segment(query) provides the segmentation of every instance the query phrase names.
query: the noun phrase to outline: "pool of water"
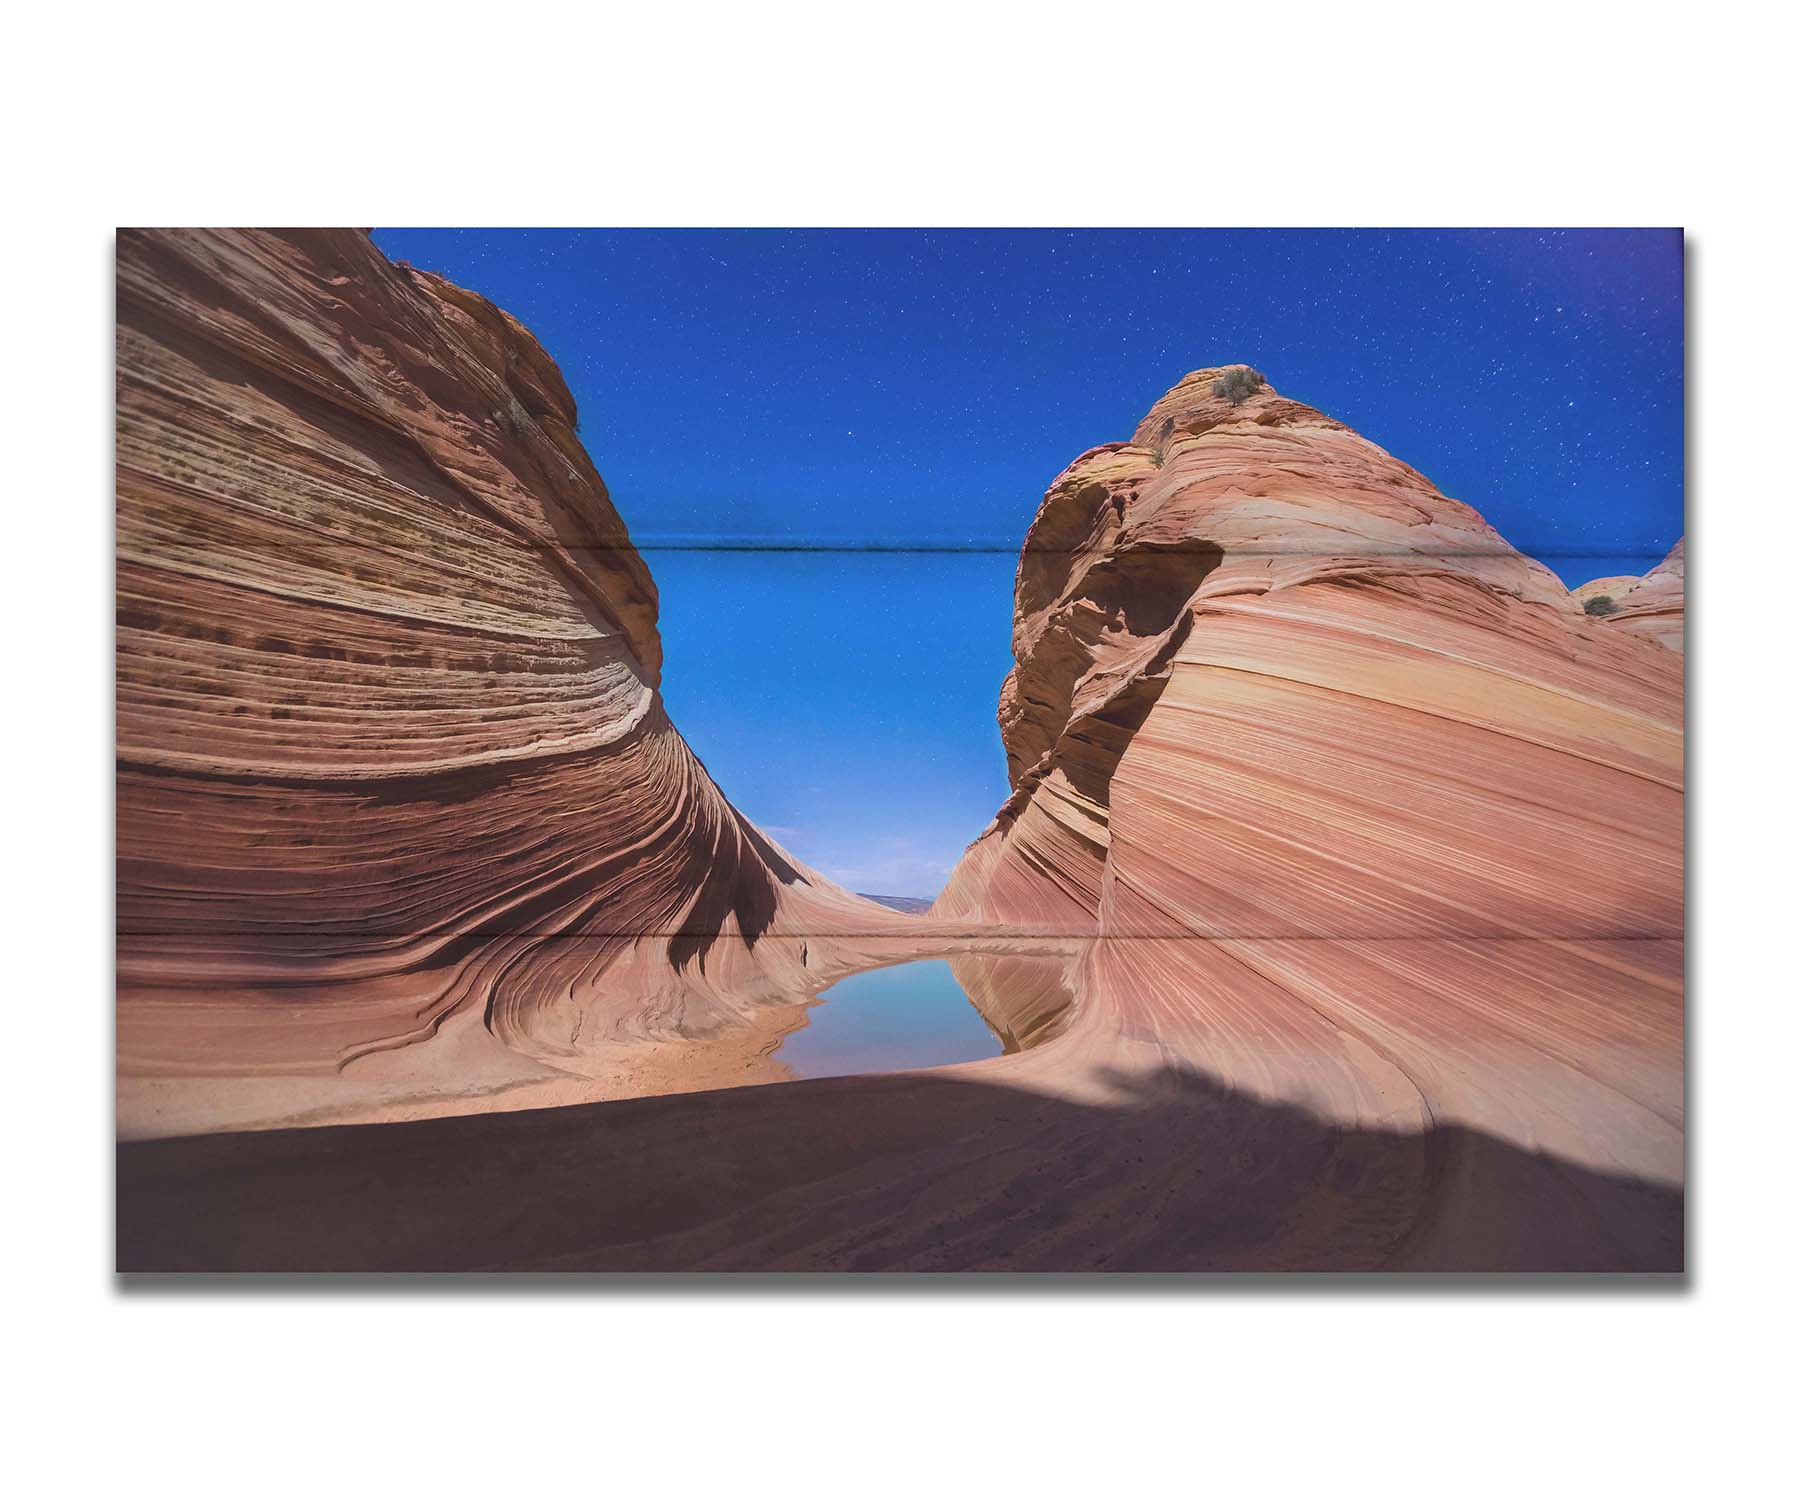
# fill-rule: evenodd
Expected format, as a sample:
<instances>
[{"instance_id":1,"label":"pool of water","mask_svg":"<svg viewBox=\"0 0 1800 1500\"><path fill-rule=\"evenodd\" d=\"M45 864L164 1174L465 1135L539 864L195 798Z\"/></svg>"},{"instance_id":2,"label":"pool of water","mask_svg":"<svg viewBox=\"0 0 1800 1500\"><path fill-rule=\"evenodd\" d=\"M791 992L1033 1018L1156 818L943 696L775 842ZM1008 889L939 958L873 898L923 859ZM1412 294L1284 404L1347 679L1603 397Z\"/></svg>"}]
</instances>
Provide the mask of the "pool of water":
<instances>
[{"instance_id":1,"label":"pool of water","mask_svg":"<svg viewBox=\"0 0 1800 1500\"><path fill-rule=\"evenodd\" d=\"M773 1056L802 1079L923 1068L999 1055L1003 1046L975 1009L945 959L920 960L851 975L824 990L808 1014L808 1024L786 1038Z\"/></svg>"}]
</instances>

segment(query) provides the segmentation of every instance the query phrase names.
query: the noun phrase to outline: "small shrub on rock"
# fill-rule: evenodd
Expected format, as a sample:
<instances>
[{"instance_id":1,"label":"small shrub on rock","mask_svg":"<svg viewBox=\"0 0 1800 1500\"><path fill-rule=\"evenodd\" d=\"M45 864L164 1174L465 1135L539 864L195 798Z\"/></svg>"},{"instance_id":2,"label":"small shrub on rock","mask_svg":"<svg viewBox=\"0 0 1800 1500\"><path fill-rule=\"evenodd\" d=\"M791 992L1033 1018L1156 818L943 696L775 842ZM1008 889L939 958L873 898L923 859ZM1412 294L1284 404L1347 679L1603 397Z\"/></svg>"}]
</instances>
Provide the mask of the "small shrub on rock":
<instances>
[{"instance_id":1,"label":"small shrub on rock","mask_svg":"<svg viewBox=\"0 0 1800 1500\"><path fill-rule=\"evenodd\" d=\"M1602 594L1587 599L1584 604L1584 611L1591 616L1605 616L1614 613L1617 607L1611 596Z\"/></svg>"},{"instance_id":2,"label":"small shrub on rock","mask_svg":"<svg viewBox=\"0 0 1800 1500\"><path fill-rule=\"evenodd\" d=\"M1216 378L1211 387L1213 395L1225 398L1235 406L1262 389L1265 384L1265 379L1261 372L1246 366L1238 366L1229 369Z\"/></svg>"}]
</instances>

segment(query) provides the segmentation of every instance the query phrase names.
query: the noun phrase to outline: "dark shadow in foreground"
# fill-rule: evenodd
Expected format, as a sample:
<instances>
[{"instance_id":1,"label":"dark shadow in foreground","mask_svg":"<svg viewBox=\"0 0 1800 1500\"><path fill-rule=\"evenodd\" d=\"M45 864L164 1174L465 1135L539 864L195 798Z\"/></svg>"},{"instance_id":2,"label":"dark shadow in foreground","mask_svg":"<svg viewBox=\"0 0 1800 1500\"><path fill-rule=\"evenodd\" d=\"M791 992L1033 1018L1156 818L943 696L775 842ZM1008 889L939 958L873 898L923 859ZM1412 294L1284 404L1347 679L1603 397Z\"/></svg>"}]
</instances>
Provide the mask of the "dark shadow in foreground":
<instances>
[{"instance_id":1,"label":"dark shadow in foreground","mask_svg":"<svg viewBox=\"0 0 1800 1500\"><path fill-rule=\"evenodd\" d=\"M411 1122L218 1135L119 1146L117 1268L133 1271L795 1270L1268 1271L1281 1270L1682 1271L1683 1191L1567 1163L1458 1126L1419 1135L1329 1126L1304 1111L1238 1094L1195 1072L1173 1069L1112 1081L1113 1103L1087 1105L998 1084L931 1075L844 1078L574 1107Z\"/></svg>"}]
</instances>

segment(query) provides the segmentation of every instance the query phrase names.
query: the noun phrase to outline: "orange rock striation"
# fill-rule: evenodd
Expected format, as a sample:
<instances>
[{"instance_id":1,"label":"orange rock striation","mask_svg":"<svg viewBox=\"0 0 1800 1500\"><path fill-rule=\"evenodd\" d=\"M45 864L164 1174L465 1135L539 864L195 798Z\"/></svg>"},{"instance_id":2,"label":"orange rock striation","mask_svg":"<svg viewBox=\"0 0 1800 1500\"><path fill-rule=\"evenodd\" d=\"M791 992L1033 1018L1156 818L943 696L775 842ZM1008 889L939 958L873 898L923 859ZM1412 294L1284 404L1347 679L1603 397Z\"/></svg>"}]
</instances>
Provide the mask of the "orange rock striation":
<instances>
[{"instance_id":1,"label":"orange rock striation","mask_svg":"<svg viewBox=\"0 0 1800 1500\"><path fill-rule=\"evenodd\" d=\"M1030 923L1086 936L1060 1039L1033 1056L1043 1070L1185 1066L1255 1098L1305 1107L1340 1128L1432 1132L1453 1124L1570 1162L1678 1187L1683 1175L1682 966L1682 659L1656 642L1680 630L1680 548L1606 619L1589 618L1549 570L1515 552L1477 514L1356 433L1265 385L1238 403L1215 392L1219 369L1193 372L1155 405L1132 439L1084 453L1051 487L1027 538L1018 576L1015 657L998 711L1015 792L948 882L937 914ZM1495 1206L1458 1201L1457 1162L1437 1161L1430 1195L1441 1231L1445 1213L1497 1214Z\"/></svg>"},{"instance_id":2,"label":"orange rock striation","mask_svg":"<svg viewBox=\"0 0 1800 1500\"><path fill-rule=\"evenodd\" d=\"M892 917L791 860L730 807L663 713L655 588L577 435L575 406L554 364L517 321L475 294L386 260L360 232L123 232L118 241L117 425L118 1125L128 1135L316 1115L371 1117L407 1099L592 1098L591 1076L645 1043L679 1043L742 1024L760 1000L814 989L807 936L880 927Z\"/></svg>"}]
</instances>

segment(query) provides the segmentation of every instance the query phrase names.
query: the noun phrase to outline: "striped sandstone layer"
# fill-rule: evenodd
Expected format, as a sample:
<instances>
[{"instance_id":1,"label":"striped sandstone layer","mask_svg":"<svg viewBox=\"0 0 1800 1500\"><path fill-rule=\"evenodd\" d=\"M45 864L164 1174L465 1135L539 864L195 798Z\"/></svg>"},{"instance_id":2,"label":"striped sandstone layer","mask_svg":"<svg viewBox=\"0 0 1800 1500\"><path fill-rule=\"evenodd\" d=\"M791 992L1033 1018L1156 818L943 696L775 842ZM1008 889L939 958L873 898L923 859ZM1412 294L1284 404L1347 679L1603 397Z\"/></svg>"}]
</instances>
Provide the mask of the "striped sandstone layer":
<instances>
[{"instance_id":1,"label":"striped sandstone layer","mask_svg":"<svg viewBox=\"0 0 1800 1500\"><path fill-rule=\"evenodd\" d=\"M1261 1100L1304 1107L1336 1128L1430 1134L1455 1124L1577 1164L1678 1188L1683 1175L1682 960L1682 668L1679 647L1681 551L1620 599L1620 615L1593 619L1546 568L1514 551L1476 513L1343 425L1264 386L1239 403L1214 393L1217 369L1193 372L1155 405L1130 442L1090 450L1052 485L1027 538L1018 576L1014 669L1001 693L1000 720L1015 792L948 882L937 915L1035 925L1085 938L1057 1041L1032 1056L1043 1077L1177 1065ZM1435 1215L1458 1202L1457 1162L1438 1160ZM1593 1224L1594 1235L1624 1243L1626 1228Z\"/></svg>"},{"instance_id":2,"label":"striped sandstone layer","mask_svg":"<svg viewBox=\"0 0 1800 1500\"><path fill-rule=\"evenodd\" d=\"M696 1079L696 1042L755 1024L761 1003L814 989L822 935L901 923L792 860L729 806L662 710L656 590L579 439L573 400L552 361L517 321L475 294L386 260L360 232L152 232L119 235L117 366L118 1125L123 1135L539 1102L646 1091L634 1070L660 1049Z\"/></svg>"}]
</instances>

